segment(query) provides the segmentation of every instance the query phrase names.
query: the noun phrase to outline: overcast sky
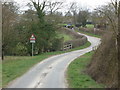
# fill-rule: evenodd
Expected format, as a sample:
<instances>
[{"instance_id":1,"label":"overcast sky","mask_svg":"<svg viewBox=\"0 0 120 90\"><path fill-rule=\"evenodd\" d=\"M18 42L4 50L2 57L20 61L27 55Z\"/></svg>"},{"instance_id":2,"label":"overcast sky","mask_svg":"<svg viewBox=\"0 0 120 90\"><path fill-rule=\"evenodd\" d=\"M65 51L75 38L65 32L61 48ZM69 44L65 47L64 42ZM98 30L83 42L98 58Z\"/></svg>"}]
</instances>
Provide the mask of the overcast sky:
<instances>
[{"instance_id":1,"label":"overcast sky","mask_svg":"<svg viewBox=\"0 0 120 90\"><path fill-rule=\"evenodd\" d=\"M78 6L85 8L83 7L88 8L91 10L92 10L97 7L103 5L104 5L111 1L112 0L56 0L59 1L63 1L67 3L73 2L77 2ZM28 2L29 4L30 0L13 0L16 1L19 5L20 3L21 10L26 10L27 8L27 6L26 6ZM52 1L54 0L50 0ZM42 0L40 0L40 1L41 1Z\"/></svg>"}]
</instances>

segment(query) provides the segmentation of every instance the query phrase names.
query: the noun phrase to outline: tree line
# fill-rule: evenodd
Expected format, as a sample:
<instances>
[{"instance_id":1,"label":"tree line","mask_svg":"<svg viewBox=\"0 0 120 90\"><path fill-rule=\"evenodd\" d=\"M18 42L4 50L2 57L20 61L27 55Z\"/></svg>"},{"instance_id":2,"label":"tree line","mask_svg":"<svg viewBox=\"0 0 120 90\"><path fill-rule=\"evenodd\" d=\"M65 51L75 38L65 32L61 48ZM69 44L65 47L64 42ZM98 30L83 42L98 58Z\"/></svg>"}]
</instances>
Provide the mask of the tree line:
<instances>
[{"instance_id":1,"label":"tree line","mask_svg":"<svg viewBox=\"0 0 120 90\"><path fill-rule=\"evenodd\" d=\"M115 33L115 35L118 34L117 23L118 23L118 19L113 17L116 17L118 14L119 13L115 10L118 10L118 3L116 6L116 3L112 2L111 4L105 5L102 6L97 8L93 11L91 12L87 9L82 9L74 2L70 3L66 10L64 14L61 12L59 10L65 7L64 2L44 1L40 3L39 0L37 1L39 2L31 1L31 3L28 3L29 9L24 12L21 13L17 4L18 3L12 2L2 2L2 38L2 48L3 56L6 55L31 55L31 44L29 43L29 39L32 33L33 34L34 34L36 38L35 51L38 55L39 54L43 52L52 51L58 50L59 46L59 42L60 44L62 41L62 39L57 37L57 30L60 30L59 23L66 24L72 24L76 25L79 24L84 27L86 26L87 21L88 21L92 22L95 26L99 25L104 26L108 26L103 29L108 30L112 25L113 30ZM56 50L55 47L57 47Z\"/></svg>"},{"instance_id":2,"label":"tree line","mask_svg":"<svg viewBox=\"0 0 120 90\"><path fill-rule=\"evenodd\" d=\"M24 12L22 12L21 13L20 8L16 2L2 2L2 42L2 56L7 55L31 55L31 45L29 41L30 36L33 34L34 34L36 38L35 49L35 53L39 54L44 52L51 51L55 51L59 49L57 48L60 48L59 43L63 43L62 38L58 38L56 32L61 29L60 28L58 25L60 23L69 23L69 21L71 19L72 20L70 23L74 23L72 19L74 16L73 14L71 18L71 16L67 14L68 13L73 10L74 6L74 3L70 5L70 9L68 9L65 16L64 14L63 16L62 12L57 11L62 8L63 8L64 4L61 0L61 2L44 1L42 2L31 0L31 3L28 3L29 9ZM69 19L68 21L68 19L65 18L69 18Z\"/></svg>"}]
</instances>

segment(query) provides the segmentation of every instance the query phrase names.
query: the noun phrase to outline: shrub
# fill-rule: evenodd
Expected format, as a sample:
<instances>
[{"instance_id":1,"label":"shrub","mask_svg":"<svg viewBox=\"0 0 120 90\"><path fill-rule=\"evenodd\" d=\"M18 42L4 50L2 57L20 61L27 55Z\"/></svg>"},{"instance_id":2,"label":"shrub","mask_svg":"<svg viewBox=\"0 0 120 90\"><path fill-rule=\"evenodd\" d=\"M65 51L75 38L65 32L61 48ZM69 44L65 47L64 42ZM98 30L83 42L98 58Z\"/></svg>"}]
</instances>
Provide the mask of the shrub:
<instances>
[{"instance_id":1,"label":"shrub","mask_svg":"<svg viewBox=\"0 0 120 90\"><path fill-rule=\"evenodd\" d=\"M50 51L58 51L62 49L63 45L64 38L59 38L61 39L57 38L53 41L52 47Z\"/></svg>"},{"instance_id":2,"label":"shrub","mask_svg":"<svg viewBox=\"0 0 120 90\"><path fill-rule=\"evenodd\" d=\"M117 57L118 53L116 49L116 45L115 38L113 34L114 33L106 33L102 39L102 42L98 49L96 50L94 55L93 55L91 63L89 64L87 69L86 72L93 78L98 82L105 84L108 88L118 88L118 59Z\"/></svg>"},{"instance_id":3,"label":"shrub","mask_svg":"<svg viewBox=\"0 0 120 90\"><path fill-rule=\"evenodd\" d=\"M19 42L14 49L14 55L19 55L20 56L27 55L27 50L26 46Z\"/></svg>"}]
</instances>

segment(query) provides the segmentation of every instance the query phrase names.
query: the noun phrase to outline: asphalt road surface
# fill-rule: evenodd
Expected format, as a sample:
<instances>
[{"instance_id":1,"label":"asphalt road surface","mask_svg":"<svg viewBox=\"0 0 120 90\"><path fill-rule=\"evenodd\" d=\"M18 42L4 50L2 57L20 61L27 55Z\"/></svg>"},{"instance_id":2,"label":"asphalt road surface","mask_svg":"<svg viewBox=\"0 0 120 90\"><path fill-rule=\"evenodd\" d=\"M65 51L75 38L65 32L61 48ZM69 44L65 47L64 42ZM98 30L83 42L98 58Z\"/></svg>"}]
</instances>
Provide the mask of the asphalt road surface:
<instances>
[{"instance_id":1,"label":"asphalt road surface","mask_svg":"<svg viewBox=\"0 0 120 90\"><path fill-rule=\"evenodd\" d=\"M8 88L67 88L67 84L65 76L65 71L66 73L67 68L70 63L71 62L80 56L88 52L92 51L92 48L100 44L100 39L98 38L93 37L85 35L91 43L91 46L87 48L80 50L70 52L58 55L56 55L44 60L36 65L32 68L26 73L22 76L13 81L12 83L8 85ZM83 33L82 35L84 35Z\"/></svg>"}]
</instances>

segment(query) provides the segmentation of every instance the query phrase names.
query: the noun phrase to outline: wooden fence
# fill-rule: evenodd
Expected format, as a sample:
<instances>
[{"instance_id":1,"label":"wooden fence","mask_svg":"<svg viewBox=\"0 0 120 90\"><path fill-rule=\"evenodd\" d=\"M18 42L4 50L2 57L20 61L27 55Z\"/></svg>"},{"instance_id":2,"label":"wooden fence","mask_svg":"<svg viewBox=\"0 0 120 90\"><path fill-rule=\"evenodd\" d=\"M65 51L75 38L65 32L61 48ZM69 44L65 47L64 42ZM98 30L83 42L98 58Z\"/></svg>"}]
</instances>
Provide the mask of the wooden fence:
<instances>
[{"instance_id":1,"label":"wooden fence","mask_svg":"<svg viewBox=\"0 0 120 90\"><path fill-rule=\"evenodd\" d=\"M72 49L72 44L70 43L71 44L63 45L63 51L65 51L71 49Z\"/></svg>"}]
</instances>

